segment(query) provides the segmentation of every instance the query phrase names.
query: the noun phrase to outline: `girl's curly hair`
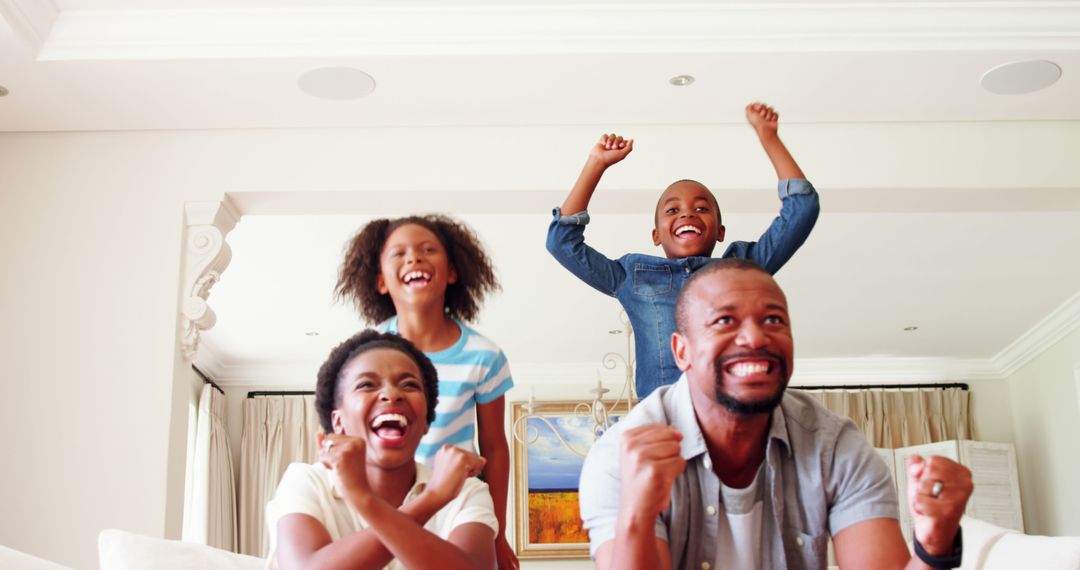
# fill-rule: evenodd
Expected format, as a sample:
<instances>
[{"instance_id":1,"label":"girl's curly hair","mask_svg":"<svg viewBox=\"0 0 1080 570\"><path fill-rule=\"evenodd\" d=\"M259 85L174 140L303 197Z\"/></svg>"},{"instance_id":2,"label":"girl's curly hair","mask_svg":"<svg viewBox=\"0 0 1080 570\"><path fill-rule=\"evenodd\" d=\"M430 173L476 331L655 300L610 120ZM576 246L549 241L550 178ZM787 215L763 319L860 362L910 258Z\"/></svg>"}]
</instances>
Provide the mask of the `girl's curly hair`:
<instances>
[{"instance_id":1,"label":"girl's curly hair","mask_svg":"<svg viewBox=\"0 0 1080 570\"><path fill-rule=\"evenodd\" d=\"M438 397L438 379L435 367L425 354L404 338L392 333L381 333L371 329L367 329L344 341L334 348L318 372L315 394L315 406L320 423L325 434L333 433L332 412L337 409L340 402L339 382L341 370L354 358L367 351L380 348L396 350L404 354L416 363L421 374L427 406L426 420L429 426L434 420Z\"/></svg>"},{"instance_id":2,"label":"girl's curly hair","mask_svg":"<svg viewBox=\"0 0 1080 570\"><path fill-rule=\"evenodd\" d=\"M422 226L435 234L445 249L450 263L457 273L457 282L447 286L445 297L445 311L450 317L466 322L473 322L478 316L480 305L486 295L500 288L491 261L474 232L465 224L444 215L430 214L392 219L377 219L363 226L346 247L344 260L339 270L335 293L339 300L350 300L365 319L372 323L379 323L397 314L390 295L379 294L376 284L379 273L381 253L390 234L400 226L412 224Z\"/></svg>"}]
</instances>

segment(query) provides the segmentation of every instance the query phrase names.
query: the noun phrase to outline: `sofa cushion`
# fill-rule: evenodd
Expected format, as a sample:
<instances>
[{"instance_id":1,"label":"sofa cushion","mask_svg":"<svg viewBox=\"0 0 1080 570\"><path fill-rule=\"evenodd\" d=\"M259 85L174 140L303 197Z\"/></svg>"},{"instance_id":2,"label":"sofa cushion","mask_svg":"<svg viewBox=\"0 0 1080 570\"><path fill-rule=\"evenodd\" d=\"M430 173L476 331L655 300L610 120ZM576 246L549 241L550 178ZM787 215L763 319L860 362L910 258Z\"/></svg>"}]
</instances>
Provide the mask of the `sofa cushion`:
<instances>
[{"instance_id":1,"label":"sofa cushion","mask_svg":"<svg viewBox=\"0 0 1080 570\"><path fill-rule=\"evenodd\" d=\"M149 537L114 529L101 531L98 541L101 570L140 570L150 568L158 570L187 570L196 568L210 570L261 570L265 565L265 560L250 556L237 554L204 545Z\"/></svg>"},{"instance_id":2,"label":"sofa cushion","mask_svg":"<svg viewBox=\"0 0 1080 570\"><path fill-rule=\"evenodd\" d=\"M1015 533L1008 533L1001 537L991 550L983 568L987 570L996 570L1028 568L1043 570L1080 570L1080 537L1062 537L1034 536Z\"/></svg>"},{"instance_id":3,"label":"sofa cushion","mask_svg":"<svg viewBox=\"0 0 1080 570\"><path fill-rule=\"evenodd\" d=\"M1007 529L976 519L964 516L961 521L963 532L963 555L960 570L972 570L984 568L991 551L1002 537L1015 531Z\"/></svg>"},{"instance_id":4,"label":"sofa cushion","mask_svg":"<svg viewBox=\"0 0 1080 570\"><path fill-rule=\"evenodd\" d=\"M4 546L0 546L0 568L14 570L71 570L70 568L47 560L35 557L30 555Z\"/></svg>"}]
</instances>

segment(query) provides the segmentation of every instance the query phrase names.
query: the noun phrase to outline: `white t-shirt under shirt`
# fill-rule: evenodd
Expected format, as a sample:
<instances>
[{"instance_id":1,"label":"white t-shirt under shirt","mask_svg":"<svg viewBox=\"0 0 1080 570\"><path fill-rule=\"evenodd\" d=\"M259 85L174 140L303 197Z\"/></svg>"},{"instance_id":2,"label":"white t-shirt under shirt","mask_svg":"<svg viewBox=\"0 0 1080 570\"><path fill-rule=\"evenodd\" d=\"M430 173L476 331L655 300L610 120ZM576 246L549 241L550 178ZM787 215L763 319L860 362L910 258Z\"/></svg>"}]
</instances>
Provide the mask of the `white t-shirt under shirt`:
<instances>
[{"instance_id":1,"label":"white t-shirt under shirt","mask_svg":"<svg viewBox=\"0 0 1080 570\"><path fill-rule=\"evenodd\" d=\"M311 464L293 463L287 469L278 486L273 499L267 504L266 514L270 548L267 568L276 569L277 524L282 517L294 513L310 515L324 525L332 540L336 541L347 535L367 527L365 522L350 504L335 494L333 482L333 472L320 463ZM463 524L475 522L484 524L498 532L498 524L488 486L475 477L466 478L461 492L425 523L424 528L445 540L455 528ZM431 476L431 469L418 463L416 482L404 500L406 504L418 495ZM392 570L404 570L404 566L395 559L384 568Z\"/></svg>"},{"instance_id":2,"label":"white t-shirt under shirt","mask_svg":"<svg viewBox=\"0 0 1080 570\"><path fill-rule=\"evenodd\" d=\"M717 531L717 542L715 570L757 570L760 566L763 502L761 491L764 472L763 467L759 467L758 474L748 487L741 489L729 487L721 482L721 514L727 514L719 517Z\"/></svg>"},{"instance_id":3,"label":"white t-shirt under shirt","mask_svg":"<svg viewBox=\"0 0 1080 570\"><path fill-rule=\"evenodd\" d=\"M433 467L435 455L443 444L454 445L472 453L477 453L474 443L476 435L476 407L496 400L512 387L513 383L507 359L497 345L460 321L455 320L462 334L454 345L444 350L424 353L435 366L438 376L438 401L435 419L422 439L415 456L417 462ZM383 332L398 333L397 317L395 316L376 327Z\"/></svg>"}]
</instances>

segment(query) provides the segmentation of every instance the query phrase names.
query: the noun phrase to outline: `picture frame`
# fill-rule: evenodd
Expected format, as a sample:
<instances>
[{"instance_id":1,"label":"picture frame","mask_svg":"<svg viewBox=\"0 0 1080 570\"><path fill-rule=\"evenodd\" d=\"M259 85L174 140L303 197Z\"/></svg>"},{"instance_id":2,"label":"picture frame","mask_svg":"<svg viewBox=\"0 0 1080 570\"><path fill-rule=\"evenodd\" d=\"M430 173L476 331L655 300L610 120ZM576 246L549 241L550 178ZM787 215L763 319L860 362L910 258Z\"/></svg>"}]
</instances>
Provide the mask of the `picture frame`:
<instances>
[{"instance_id":1,"label":"picture frame","mask_svg":"<svg viewBox=\"0 0 1080 570\"><path fill-rule=\"evenodd\" d=\"M514 454L512 481L515 511L515 549L519 559L589 559L589 545L587 533L582 527L577 499L580 473L584 458L567 449L544 419L558 428L563 439L580 452L586 453L594 440L594 421L590 415L580 412L581 402L538 402L534 404L533 417L527 418L526 402L512 402L512 427L525 422L525 435L530 444L524 445L517 437L511 436ZM618 416L612 415L610 420L615 421ZM626 410L620 410L619 416L624 415Z\"/></svg>"}]
</instances>

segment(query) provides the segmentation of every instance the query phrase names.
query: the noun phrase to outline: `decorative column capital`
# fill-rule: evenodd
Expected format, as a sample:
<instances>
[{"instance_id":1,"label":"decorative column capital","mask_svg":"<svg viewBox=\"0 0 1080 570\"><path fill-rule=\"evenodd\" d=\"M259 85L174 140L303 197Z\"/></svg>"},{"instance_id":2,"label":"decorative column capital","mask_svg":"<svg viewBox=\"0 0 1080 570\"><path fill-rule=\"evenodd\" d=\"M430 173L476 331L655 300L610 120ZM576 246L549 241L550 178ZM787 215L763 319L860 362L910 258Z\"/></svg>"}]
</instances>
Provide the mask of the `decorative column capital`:
<instances>
[{"instance_id":1,"label":"decorative column capital","mask_svg":"<svg viewBox=\"0 0 1080 570\"><path fill-rule=\"evenodd\" d=\"M189 202L185 204L185 221L183 281L181 292L180 310L183 329L181 340L181 348L185 358L193 359L198 349L201 331L213 328L217 317L207 302L209 292L231 260L231 250L225 238L238 222L241 215L227 195L221 202Z\"/></svg>"}]
</instances>

